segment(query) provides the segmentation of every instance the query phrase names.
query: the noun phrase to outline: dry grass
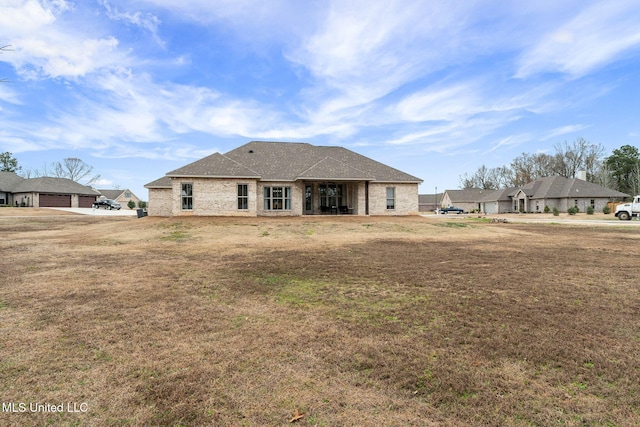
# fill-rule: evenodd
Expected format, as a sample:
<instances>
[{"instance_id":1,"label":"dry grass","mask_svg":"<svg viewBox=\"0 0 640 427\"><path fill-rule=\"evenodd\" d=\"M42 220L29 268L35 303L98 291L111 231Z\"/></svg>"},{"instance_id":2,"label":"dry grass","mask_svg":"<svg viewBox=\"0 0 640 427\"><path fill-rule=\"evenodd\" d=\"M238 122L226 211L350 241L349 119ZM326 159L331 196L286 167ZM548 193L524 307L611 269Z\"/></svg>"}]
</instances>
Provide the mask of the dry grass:
<instances>
[{"instance_id":1,"label":"dry grass","mask_svg":"<svg viewBox=\"0 0 640 427\"><path fill-rule=\"evenodd\" d=\"M640 234L630 228L485 223L463 218L433 221L422 218L175 219L37 216L30 219L0 217L0 284L0 393L3 402L87 403L87 413L0 413L1 425L287 425L296 410L305 414L297 425L404 425L628 426L640 424L640 305L637 262L640 251Z\"/></svg>"}]
</instances>

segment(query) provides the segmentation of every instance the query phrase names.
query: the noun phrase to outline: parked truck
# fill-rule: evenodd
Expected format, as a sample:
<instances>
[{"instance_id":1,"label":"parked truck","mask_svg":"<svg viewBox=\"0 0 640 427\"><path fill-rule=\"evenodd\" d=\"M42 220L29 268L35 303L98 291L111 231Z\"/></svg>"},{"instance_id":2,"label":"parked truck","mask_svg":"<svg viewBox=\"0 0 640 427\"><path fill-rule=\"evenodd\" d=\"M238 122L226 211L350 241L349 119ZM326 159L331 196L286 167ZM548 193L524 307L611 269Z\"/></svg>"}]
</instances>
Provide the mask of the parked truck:
<instances>
[{"instance_id":1,"label":"parked truck","mask_svg":"<svg viewBox=\"0 0 640 427\"><path fill-rule=\"evenodd\" d=\"M636 195L631 203L627 203L621 204L616 207L615 215L618 219L623 220L629 220L633 217L640 217L640 195Z\"/></svg>"}]
</instances>

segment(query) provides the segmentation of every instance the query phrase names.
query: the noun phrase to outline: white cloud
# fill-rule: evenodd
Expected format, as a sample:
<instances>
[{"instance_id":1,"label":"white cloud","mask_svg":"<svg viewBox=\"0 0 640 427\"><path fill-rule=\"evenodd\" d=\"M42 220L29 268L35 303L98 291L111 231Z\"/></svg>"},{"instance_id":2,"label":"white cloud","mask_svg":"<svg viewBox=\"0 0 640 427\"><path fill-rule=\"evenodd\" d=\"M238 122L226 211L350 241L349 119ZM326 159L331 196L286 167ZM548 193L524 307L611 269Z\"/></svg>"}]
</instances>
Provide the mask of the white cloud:
<instances>
[{"instance_id":1,"label":"white cloud","mask_svg":"<svg viewBox=\"0 0 640 427\"><path fill-rule=\"evenodd\" d=\"M577 124L573 125L568 125L553 129L545 136L540 139L543 141L555 138L559 136L565 135L577 132L590 127L589 125Z\"/></svg>"},{"instance_id":2,"label":"white cloud","mask_svg":"<svg viewBox=\"0 0 640 427\"><path fill-rule=\"evenodd\" d=\"M0 38L9 40L15 51L3 58L7 62L11 63L22 77L31 79L50 78L77 78L104 68L118 68L127 65L126 54L118 51L119 43L114 36L91 35L84 32L87 24L79 25L72 21L60 20L59 18L72 11L71 5L61 0L40 2L32 0L14 1L8 5L0 6Z\"/></svg>"},{"instance_id":3,"label":"white cloud","mask_svg":"<svg viewBox=\"0 0 640 427\"><path fill-rule=\"evenodd\" d=\"M626 52L640 47L640 4L637 0L616 2L602 1L584 9L568 22L545 35L539 43L522 55L516 77L526 78L538 73L549 72L559 72L575 77L579 77L595 69L606 65Z\"/></svg>"},{"instance_id":4,"label":"white cloud","mask_svg":"<svg viewBox=\"0 0 640 427\"><path fill-rule=\"evenodd\" d=\"M164 42L160 38L158 34L158 28L160 24L159 18L151 13L139 11L133 12L122 12L116 7L112 7L108 1L104 0L102 3L106 11L109 18L116 21L122 21L142 28L150 32L159 45L164 46Z\"/></svg>"}]
</instances>

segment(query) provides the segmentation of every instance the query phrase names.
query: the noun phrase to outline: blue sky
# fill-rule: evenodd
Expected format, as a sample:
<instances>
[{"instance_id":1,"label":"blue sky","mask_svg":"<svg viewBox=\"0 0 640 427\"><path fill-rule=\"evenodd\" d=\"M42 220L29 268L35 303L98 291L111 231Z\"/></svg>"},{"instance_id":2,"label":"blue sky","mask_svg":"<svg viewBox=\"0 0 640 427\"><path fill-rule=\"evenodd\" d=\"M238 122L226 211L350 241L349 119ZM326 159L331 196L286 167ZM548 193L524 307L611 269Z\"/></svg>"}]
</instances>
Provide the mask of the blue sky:
<instances>
[{"instance_id":1,"label":"blue sky","mask_svg":"<svg viewBox=\"0 0 640 427\"><path fill-rule=\"evenodd\" d=\"M11 151L24 169L42 170L44 165L70 157L80 157L102 176L98 188L128 187L144 200L148 197L143 185L174 169L217 151L225 152L251 140L301 141L319 145L340 145L424 179L420 192L459 188L460 175L473 172L481 165L498 168L524 152L553 152L555 144L581 137L604 146L607 154L625 144L640 146L640 0L600 1L424 1L168 0L0 0L0 45L10 44L13 51L0 53L0 77L11 80L0 84L0 152Z\"/></svg>"}]
</instances>

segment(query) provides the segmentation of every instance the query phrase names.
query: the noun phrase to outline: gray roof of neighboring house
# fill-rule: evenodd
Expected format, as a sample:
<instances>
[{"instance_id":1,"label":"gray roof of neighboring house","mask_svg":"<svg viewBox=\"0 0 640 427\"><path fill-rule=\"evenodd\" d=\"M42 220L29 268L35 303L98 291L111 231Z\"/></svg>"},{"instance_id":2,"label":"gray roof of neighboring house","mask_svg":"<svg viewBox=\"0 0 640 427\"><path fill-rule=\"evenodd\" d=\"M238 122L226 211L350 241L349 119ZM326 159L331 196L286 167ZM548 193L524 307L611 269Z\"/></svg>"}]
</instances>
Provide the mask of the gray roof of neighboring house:
<instances>
[{"instance_id":1,"label":"gray roof of neighboring house","mask_svg":"<svg viewBox=\"0 0 640 427\"><path fill-rule=\"evenodd\" d=\"M294 181L300 179L329 180L345 180L420 183L421 179L403 172L341 147L325 146L316 146L306 143L252 141L224 154L216 153L168 173L168 177L208 177L231 178L254 178L269 181Z\"/></svg>"},{"instance_id":2,"label":"gray roof of neighboring house","mask_svg":"<svg viewBox=\"0 0 640 427\"><path fill-rule=\"evenodd\" d=\"M13 192L13 188L14 188L20 183L25 180L25 179L14 173L15 172L0 171L0 191L5 192Z\"/></svg>"},{"instance_id":3,"label":"gray roof of neighboring house","mask_svg":"<svg viewBox=\"0 0 640 427\"><path fill-rule=\"evenodd\" d=\"M460 190L445 190L448 196L452 203L477 202L479 198L488 192L496 190L472 189L462 189Z\"/></svg>"},{"instance_id":4,"label":"gray roof of neighboring house","mask_svg":"<svg viewBox=\"0 0 640 427\"><path fill-rule=\"evenodd\" d=\"M108 199L116 199L124 193L127 192L131 193L133 196L133 193L128 189L98 189L97 191L101 193L102 195Z\"/></svg>"},{"instance_id":5,"label":"gray roof of neighboring house","mask_svg":"<svg viewBox=\"0 0 640 427\"><path fill-rule=\"evenodd\" d=\"M603 187L594 183L575 178L567 178L559 176L551 176L530 182L520 188L525 194L533 199L547 199L558 198L581 197L608 198L619 198L628 197L629 195L621 192Z\"/></svg>"},{"instance_id":6,"label":"gray roof of neighboring house","mask_svg":"<svg viewBox=\"0 0 640 427\"><path fill-rule=\"evenodd\" d=\"M78 183L70 179L65 178L45 177L24 179L12 188L12 193L28 193L32 192L43 193L68 194L72 194L96 196L101 194L91 188Z\"/></svg>"},{"instance_id":7,"label":"gray roof of neighboring house","mask_svg":"<svg viewBox=\"0 0 640 427\"><path fill-rule=\"evenodd\" d=\"M439 193L437 194L421 194L417 197L419 197L419 204L434 204L439 203L442 198L443 193Z\"/></svg>"},{"instance_id":8,"label":"gray roof of neighboring house","mask_svg":"<svg viewBox=\"0 0 640 427\"><path fill-rule=\"evenodd\" d=\"M510 201L512 196L517 189L515 188L506 188L508 189L490 190L485 190L485 193L480 196L477 202L487 202L506 201Z\"/></svg>"}]
</instances>

